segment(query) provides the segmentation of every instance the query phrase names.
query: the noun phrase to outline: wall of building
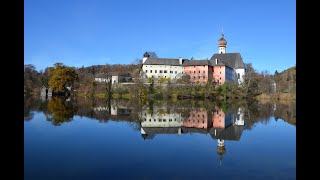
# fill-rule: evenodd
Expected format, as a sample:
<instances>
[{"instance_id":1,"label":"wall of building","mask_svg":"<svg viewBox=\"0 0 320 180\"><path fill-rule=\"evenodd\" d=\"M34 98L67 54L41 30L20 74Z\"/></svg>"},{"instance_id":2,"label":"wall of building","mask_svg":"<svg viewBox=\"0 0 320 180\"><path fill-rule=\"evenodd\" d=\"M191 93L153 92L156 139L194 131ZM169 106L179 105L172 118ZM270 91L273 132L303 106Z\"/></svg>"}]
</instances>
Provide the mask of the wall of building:
<instances>
[{"instance_id":1,"label":"wall of building","mask_svg":"<svg viewBox=\"0 0 320 180\"><path fill-rule=\"evenodd\" d=\"M241 108L239 107L237 114L237 116L235 120L235 125L244 125L244 112L243 108Z\"/></svg>"},{"instance_id":2,"label":"wall of building","mask_svg":"<svg viewBox=\"0 0 320 180\"><path fill-rule=\"evenodd\" d=\"M226 66L225 69L225 74L226 72L225 79L226 77L226 82L233 82L238 83L236 73L236 71L232 68Z\"/></svg>"},{"instance_id":3,"label":"wall of building","mask_svg":"<svg viewBox=\"0 0 320 180\"><path fill-rule=\"evenodd\" d=\"M213 78L214 82L216 82L220 85L224 84L224 83L226 79L225 74L226 76L225 71L225 66L213 66Z\"/></svg>"},{"instance_id":4,"label":"wall of building","mask_svg":"<svg viewBox=\"0 0 320 180\"><path fill-rule=\"evenodd\" d=\"M160 113L156 113L152 114L147 112L147 110L142 110L141 113L140 117L141 119L141 126L144 127L181 127L183 123L182 124L181 114L175 113L166 113L162 114Z\"/></svg>"},{"instance_id":5,"label":"wall of building","mask_svg":"<svg viewBox=\"0 0 320 180\"><path fill-rule=\"evenodd\" d=\"M212 123L214 128L225 128L225 113L221 110L223 109L216 108L214 112L212 112Z\"/></svg>"},{"instance_id":6,"label":"wall of building","mask_svg":"<svg viewBox=\"0 0 320 180\"><path fill-rule=\"evenodd\" d=\"M112 76L112 84L117 83L119 83L119 76Z\"/></svg>"},{"instance_id":7,"label":"wall of building","mask_svg":"<svg viewBox=\"0 0 320 180\"><path fill-rule=\"evenodd\" d=\"M244 82L245 69L236 69L236 74L238 78L239 75L238 84L242 84L243 80Z\"/></svg>"},{"instance_id":8,"label":"wall of building","mask_svg":"<svg viewBox=\"0 0 320 180\"><path fill-rule=\"evenodd\" d=\"M209 79L209 76L211 79L212 71L212 66L204 65L200 65L198 66L184 66L184 73L190 76L190 82L193 83L207 83Z\"/></svg>"},{"instance_id":9,"label":"wall of building","mask_svg":"<svg viewBox=\"0 0 320 180\"><path fill-rule=\"evenodd\" d=\"M146 78L169 78L174 79L180 77L184 72L183 66L179 66L163 65L143 65L142 68L142 70L146 76Z\"/></svg>"},{"instance_id":10,"label":"wall of building","mask_svg":"<svg viewBox=\"0 0 320 180\"><path fill-rule=\"evenodd\" d=\"M208 113L206 109L204 108L198 108L200 109L195 109L191 111L189 117L183 118L182 119L183 123L183 127L200 128L208 129L212 127L211 119L208 118Z\"/></svg>"}]
</instances>

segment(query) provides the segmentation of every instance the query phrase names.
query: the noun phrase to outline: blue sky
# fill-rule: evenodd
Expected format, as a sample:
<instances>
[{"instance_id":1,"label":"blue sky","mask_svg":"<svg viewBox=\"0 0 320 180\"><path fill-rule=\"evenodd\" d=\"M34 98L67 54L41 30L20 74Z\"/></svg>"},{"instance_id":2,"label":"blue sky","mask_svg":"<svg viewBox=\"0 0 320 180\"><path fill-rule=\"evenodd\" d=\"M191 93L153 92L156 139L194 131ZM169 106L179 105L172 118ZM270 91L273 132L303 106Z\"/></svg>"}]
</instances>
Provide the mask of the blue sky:
<instances>
[{"instance_id":1,"label":"blue sky","mask_svg":"<svg viewBox=\"0 0 320 180\"><path fill-rule=\"evenodd\" d=\"M221 36L222 28L228 43L226 52L240 52L245 63L252 63L257 72L266 70L273 74L276 69L280 72L296 64L296 0L267 0L263 1L243 0L122 0L24 0L24 64L34 64L37 70L43 70L57 62L61 62L69 66L80 67L85 66L111 64L130 64L137 58L141 58L145 51L155 51L159 57L168 58L176 58L181 57L189 59L193 57L197 59L209 58L218 51L217 41Z\"/></svg>"}]
</instances>

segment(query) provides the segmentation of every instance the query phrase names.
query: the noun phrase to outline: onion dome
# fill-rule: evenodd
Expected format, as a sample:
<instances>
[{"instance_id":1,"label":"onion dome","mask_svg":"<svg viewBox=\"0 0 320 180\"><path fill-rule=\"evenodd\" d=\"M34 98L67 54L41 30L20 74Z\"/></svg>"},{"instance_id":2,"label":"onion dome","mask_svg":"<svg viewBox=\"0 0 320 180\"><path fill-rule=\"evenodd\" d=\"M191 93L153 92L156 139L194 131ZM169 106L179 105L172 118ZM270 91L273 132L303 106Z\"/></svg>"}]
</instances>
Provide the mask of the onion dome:
<instances>
[{"instance_id":1,"label":"onion dome","mask_svg":"<svg viewBox=\"0 0 320 180\"><path fill-rule=\"evenodd\" d=\"M219 159L222 160L223 158L223 154L225 154L226 150L224 146L222 147L218 147L217 152L218 156L219 154Z\"/></svg>"},{"instance_id":2,"label":"onion dome","mask_svg":"<svg viewBox=\"0 0 320 180\"><path fill-rule=\"evenodd\" d=\"M226 39L224 39L224 34L222 34L220 39L218 41L219 47L224 47L228 44L227 43Z\"/></svg>"}]
</instances>

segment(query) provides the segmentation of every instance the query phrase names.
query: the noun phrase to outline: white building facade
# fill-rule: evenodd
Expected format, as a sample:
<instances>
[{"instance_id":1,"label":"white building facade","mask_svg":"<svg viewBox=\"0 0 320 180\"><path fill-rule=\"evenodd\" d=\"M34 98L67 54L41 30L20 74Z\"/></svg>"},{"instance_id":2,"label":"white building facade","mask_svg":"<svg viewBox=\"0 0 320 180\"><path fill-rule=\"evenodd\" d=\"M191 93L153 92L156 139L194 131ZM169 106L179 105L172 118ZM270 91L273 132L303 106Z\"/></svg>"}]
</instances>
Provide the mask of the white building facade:
<instances>
[{"instance_id":1,"label":"white building facade","mask_svg":"<svg viewBox=\"0 0 320 180\"><path fill-rule=\"evenodd\" d=\"M165 114L160 113L156 113L152 114L147 112L147 110L142 110L140 115L141 123L141 127L182 127L183 123L181 116L181 114L175 113L163 113Z\"/></svg>"},{"instance_id":2,"label":"white building facade","mask_svg":"<svg viewBox=\"0 0 320 180\"><path fill-rule=\"evenodd\" d=\"M146 79L147 78L163 78L178 79L182 75L184 71L183 66L159 65L143 65L142 67L142 71Z\"/></svg>"}]
</instances>

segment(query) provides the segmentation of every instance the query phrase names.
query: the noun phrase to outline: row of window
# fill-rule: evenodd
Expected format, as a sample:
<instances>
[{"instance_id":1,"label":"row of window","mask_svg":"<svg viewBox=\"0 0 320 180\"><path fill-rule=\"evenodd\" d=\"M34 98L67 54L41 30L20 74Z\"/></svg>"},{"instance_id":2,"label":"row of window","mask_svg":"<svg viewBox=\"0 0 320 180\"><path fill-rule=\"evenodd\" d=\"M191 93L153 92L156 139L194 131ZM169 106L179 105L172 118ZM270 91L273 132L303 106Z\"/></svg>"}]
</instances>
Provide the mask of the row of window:
<instances>
[{"instance_id":1,"label":"row of window","mask_svg":"<svg viewBox=\"0 0 320 180\"><path fill-rule=\"evenodd\" d=\"M166 119L158 119L158 122L166 122ZM170 122L174 121L171 119L169 119L169 123ZM147 121L147 119L144 119L144 121ZM151 122L151 119L149 119L149 122ZM154 119L154 122L156 122L156 119ZM175 119L174 119L175 122L177 120ZM180 122L180 120L177 121Z\"/></svg>"},{"instance_id":2,"label":"row of window","mask_svg":"<svg viewBox=\"0 0 320 180\"><path fill-rule=\"evenodd\" d=\"M203 123L205 123L204 119L202 122ZM198 122L199 123L200 123L199 119ZM191 121L189 120L188 120L189 122ZM192 121L195 122L195 120Z\"/></svg>"},{"instance_id":3,"label":"row of window","mask_svg":"<svg viewBox=\"0 0 320 180\"><path fill-rule=\"evenodd\" d=\"M203 67L206 67L204 64ZM196 68L196 66L193 67ZM198 66L197 65L197 67L198 67Z\"/></svg>"},{"instance_id":4,"label":"row of window","mask_svg":"<svg viewBox=\"0 0 320 180\"><path fill-rule=\"evenodd\" d=\"M177 66L169 66L170 68L178 68ZM160 67L161 68L162 66L156 66L156 68L159 68ZM164 68L167 68L168 66L164 66ZM145 67L148 67L148 66L145 66ZM150 67L152 67L151 65ZM179 67L179 68L181 68Z\"/></svg>"},{"instance_id":5,"label":"row of window","mask_svg":"<svg viewBox=\"0 0 320 180\"><path fill-rule=\"evenodd\" d=\"M167 70L159 70L159 73L167 73ZM153 70L151 70L150 69L150 73L153 73L153 72ZM154 70L155 72L154 73L158 73L157 72L157 70ZM146 73L148 73L148 70L145 70ZM174 71L170 71L171 75L173 72ZM177 74L177 71L175 71L175 74Z\"/></svg>"},{"instance_id":6,"label":"row of window","mask_svg":"<svg viewBox=\"0 0 320 180\"><path fill-rule=\"evenodd\" d=\"M206 71L203 71L203 73L206 73ZM192 73L196 73L196 71L193 71L194 72ZM190 70L190 75L192 72L192 70L191 72ZM201 73L199 70L198 73Z\"/></svg>"},{"instance_id":7,"label":"row of window","mask_svg":"<svg viewBox=\"0 0 320 180\"><path fill-rule=\"evenodd\" d=\"M192 114L193 117L195 117L195 114ZM205 117L204 113L202 116L203 117ZM198 116L199 117L200 117L199 113Z\"/></svg>"}]
</instances>

